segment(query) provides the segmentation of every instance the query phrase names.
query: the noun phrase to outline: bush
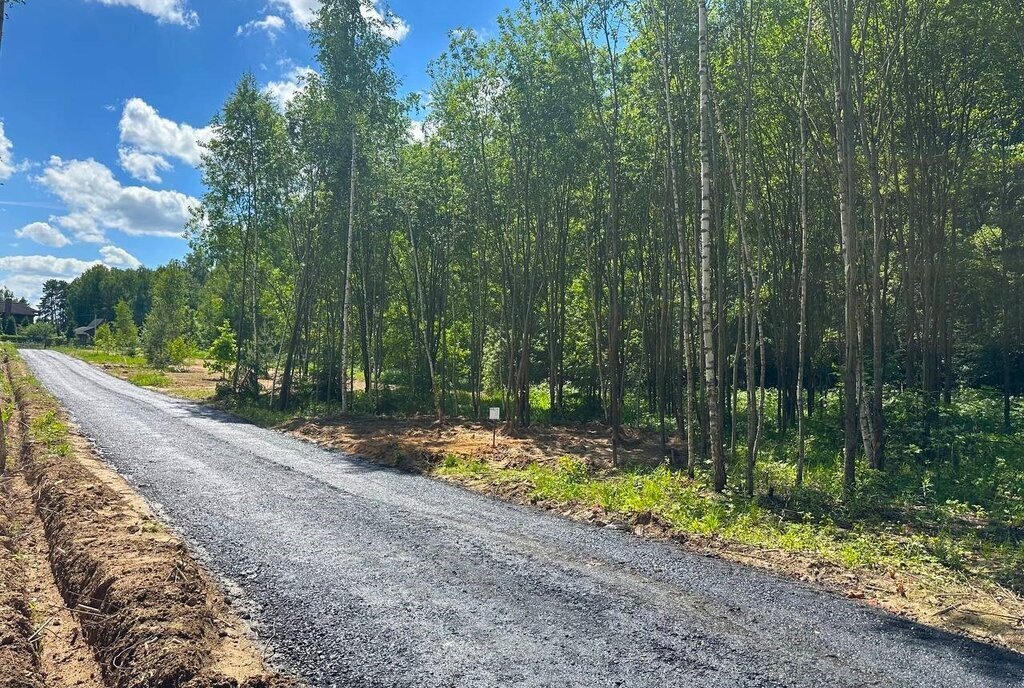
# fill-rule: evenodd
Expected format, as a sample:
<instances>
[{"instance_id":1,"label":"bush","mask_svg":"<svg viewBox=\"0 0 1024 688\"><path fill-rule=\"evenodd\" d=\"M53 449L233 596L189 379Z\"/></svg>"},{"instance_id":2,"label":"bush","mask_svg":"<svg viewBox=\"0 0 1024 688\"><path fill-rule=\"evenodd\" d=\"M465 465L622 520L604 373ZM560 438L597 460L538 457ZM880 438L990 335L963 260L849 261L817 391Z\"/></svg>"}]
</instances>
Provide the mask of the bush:
<instances>
[{"instance_id":1,"label":"bush","mask_svg":"<svg viewBox=\"0 0 1024 688\"><path fill-rule=\"evenodd\" d=\"M179 336L169 342L167 348L167 356L169 364L173 366L184 366L192 355L194 348L184 337Z\"/></svg>"},{"instance_id":2,"label":"bush","mask_svg":"<svg viewBox=\"0 0 1024 688\"><path fill-rule=\"evenodd\" d=\"M95 348L108 353L113 353L118 349L117 344L111 325L109 323L98 326L94 339L94 344Z\"/></svg>"},{"instance_id":3,"label":"bush","mask_svg":"<svg viewBox=\"0 0 1024 688\"><path fill-rule=\"evenodd\" d=\"M22 328L21 335L29 341L41 343L47 343L59 336L55 326L51 323L46 321L41 321Z\"/></svg>"},{"instance_id":4,"label":"bush","mask_svg":"<svg viewBox=\"0 0 1024 688\"><path fill-rule=\"evenodd\" d=\"M234 365L236 353L236 341L234 333L228 321L224 321L218 330L218 334L207 352L207 360L204 365L211 371L221 373L222 380Z\"/></svg>"}]
</instances>

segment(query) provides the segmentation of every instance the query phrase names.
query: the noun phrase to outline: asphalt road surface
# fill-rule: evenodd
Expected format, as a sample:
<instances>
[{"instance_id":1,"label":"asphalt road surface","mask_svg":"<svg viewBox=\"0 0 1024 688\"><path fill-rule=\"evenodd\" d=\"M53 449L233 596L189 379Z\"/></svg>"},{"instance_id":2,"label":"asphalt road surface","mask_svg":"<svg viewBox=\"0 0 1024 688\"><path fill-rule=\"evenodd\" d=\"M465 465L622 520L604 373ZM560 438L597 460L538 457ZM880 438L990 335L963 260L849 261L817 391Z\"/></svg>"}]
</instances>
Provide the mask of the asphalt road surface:
<instances>
[{"instance_id":1,"label":"asphalt road surface","mask_svg":"<svg viewBox=\"0 0 1024 688\"><path fill-rule=\"evenodd\" d=\"M205 559L215 573L237 584L251 602L259 632L277 648L277 661L316 686L502 686L755 687L1024 686L1024 657L929 629L881 611L760 572L619 532L571 522L539 511L510 505L419 476L404 474L246 424L207 408L135 387L76 360L54 352L24 351L24 357L42 383L59 398L104 455Z\"/></svg>"}]
</instances>

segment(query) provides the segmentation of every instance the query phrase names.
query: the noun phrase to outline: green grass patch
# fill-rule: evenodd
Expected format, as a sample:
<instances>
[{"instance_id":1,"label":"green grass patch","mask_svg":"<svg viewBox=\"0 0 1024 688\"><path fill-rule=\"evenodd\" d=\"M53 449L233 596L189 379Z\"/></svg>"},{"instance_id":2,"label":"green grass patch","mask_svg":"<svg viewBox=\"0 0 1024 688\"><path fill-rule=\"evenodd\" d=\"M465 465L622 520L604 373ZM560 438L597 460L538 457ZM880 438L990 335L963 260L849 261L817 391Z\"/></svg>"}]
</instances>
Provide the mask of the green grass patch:
<instances>
[{"instance_id":1,"label":"green grass patch","mask_svg":"<svg viewBox=\"0 0 1024 688\"><path fill-rule=\"evenodd\" d=\"M254 403L232 403L221 407L231 413L255 425L267 428L274 427L293 418L295 414L290 411L281 411L269 408L266 404Z\"/></svg>"},{"instance_id":2,"label":"green grass patch","mask_svg":"<svg viewBox=\"0 0 1024 688\"><path fill-rule=\"evenodd\" d=\"M485 480L497 485L504 483L528 483L533 499L565 506L600 507L607 513L626 521L642 513L656 514L682 533L717 537L755 547L786 550L812 555L853 570L861 567L907 569L921 572L984 575L1009 584L1019 577L1020 550L1007 543L987 542L985 561L998 564L989 571L979 564L978 545L950 532L931 535L907 530L906 525L881 518L861 518L850 527L842 527L821 513L788 511L773 500L750 500L736 494L717 495L707 490L705 476L699 475L695 481L665 467L593 472L581 461L566 457L553 466L535 463L520 469L506 469L449 453L434 471L436 475L460 479Z\"/></svg>"},{"instance_id":3,"label":"green grass patch","mask_svg":"<svg viewBox=\"0 0 1024 688\"><path fill-rule=\"evenodd\" d=\"M115 353L90 348L70 347L60 347L56 350L84 361L95 364L108 364L142 368L147 366L144 356Z\"/></svg>"},{"instance_id":4,"label":"green grass patch","mask_svg":"<svg viewBox=\"0 0 1024 688\"><path fill-rule=\"evenodd\" d=\"M142 387L167 387L171 385L171 378L166 374L160 371L145 370L131 374L128 379L132 384Z\"/></svg>"}]
</instances>

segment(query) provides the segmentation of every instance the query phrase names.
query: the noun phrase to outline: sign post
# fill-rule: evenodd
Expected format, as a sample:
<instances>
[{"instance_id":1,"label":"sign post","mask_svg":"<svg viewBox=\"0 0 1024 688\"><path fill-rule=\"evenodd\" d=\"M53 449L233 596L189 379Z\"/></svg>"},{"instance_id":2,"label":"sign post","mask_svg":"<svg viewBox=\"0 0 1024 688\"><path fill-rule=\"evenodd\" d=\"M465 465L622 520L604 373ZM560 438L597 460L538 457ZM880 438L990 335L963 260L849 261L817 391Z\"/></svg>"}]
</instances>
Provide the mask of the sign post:
<instances>
[{"instance_id":1,"label":"sign post","mask_svg":"<svg viewBox=\"0 0 1024 688\"><path fill-rule=\"evenodd\" d=\"M496 433L497 425L500 420L500 407L489 407L489 419L492 424L492 448L496 448Z\"/></svg>"}]
</instances>

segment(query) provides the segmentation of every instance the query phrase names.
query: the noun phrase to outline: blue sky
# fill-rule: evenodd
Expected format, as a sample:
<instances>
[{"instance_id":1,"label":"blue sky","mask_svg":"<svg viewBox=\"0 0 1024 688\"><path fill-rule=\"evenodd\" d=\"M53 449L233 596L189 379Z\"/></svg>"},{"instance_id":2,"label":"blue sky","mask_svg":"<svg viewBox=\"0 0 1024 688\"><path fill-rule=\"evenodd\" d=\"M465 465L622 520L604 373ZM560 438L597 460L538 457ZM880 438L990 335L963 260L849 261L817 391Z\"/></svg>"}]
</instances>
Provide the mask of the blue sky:
<instances>
[{"instance_id":1,"label":"blue sky","mask_svg":"<svg viewBox=\"0 0 1024 688\"><path fill-rule=\"evenodd\" d=\"M205 128L243 73L248 70L278 98L286 98L303 70L315 65L306 27L319 0L29 0L9 10L0 56L0 283L34 301L45 278L71 279L98 261L114 267L156 266L187 252L186 242L178 236L190 205L203 192L197 165L200 141L210 133ZM462 27L492 32L498 15L510 0L391 0L379 0L365 11L390 18L388 32L398 41L391 57L405 93L428 89L427 63L447 47L449 30Z\"/></svg>"}]
</instances>

